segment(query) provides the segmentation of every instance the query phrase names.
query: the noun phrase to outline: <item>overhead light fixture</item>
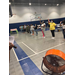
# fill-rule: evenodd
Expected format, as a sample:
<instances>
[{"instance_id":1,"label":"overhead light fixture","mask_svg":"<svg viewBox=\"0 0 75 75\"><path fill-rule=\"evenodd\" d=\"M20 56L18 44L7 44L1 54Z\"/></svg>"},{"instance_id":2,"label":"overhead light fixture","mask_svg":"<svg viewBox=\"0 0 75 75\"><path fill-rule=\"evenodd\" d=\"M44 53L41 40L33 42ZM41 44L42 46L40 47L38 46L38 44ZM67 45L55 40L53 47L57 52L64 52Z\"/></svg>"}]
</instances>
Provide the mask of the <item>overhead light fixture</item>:
<instances>
[{"instance_id":1,"label":"overhead light fixture","mask_svg":"<svg viewBox=\"0 0 75 75\"><path fill-rule=\"evenodd\" d=\"M28 4L31 5L31 3Z\"/></svg>"},{"instance_id":2,"label":"overhead light fixture","mask_svg":"<svg viewBox=\"0 0 75 75\"><path fill-rule=\"evenodd\" d=\"M45 5L47 5L46 3Z\"/></svg>"},{"instance_id":3,"label":"overhead light fixture","mask_svg":"<svg viewBox=\"0 0 75 75\"><path fill-rule=\"evenodd\" d=\"M10 5L11 5L10 1L9 4Z\"/></svg>"},{"instance_id":4,"label":"overhead light fixture","mask_svg":"<svg viewBox=\"0 0 75 75\"><path fill-rule=\"evenodd\" d=\"M56 5L59 6L59 4Z\"/></svg>"}]
</instances>

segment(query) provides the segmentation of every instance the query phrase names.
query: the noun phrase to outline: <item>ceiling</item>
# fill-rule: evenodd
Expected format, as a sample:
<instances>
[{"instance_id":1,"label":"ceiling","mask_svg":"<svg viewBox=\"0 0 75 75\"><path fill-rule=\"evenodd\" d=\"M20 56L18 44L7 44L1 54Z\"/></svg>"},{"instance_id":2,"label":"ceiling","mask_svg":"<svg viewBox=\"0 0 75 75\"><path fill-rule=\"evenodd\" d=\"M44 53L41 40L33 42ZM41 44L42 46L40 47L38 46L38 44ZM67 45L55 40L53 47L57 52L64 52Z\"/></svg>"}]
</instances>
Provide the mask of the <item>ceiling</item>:
<instances>
[{"instance_id":1,"label":"ceiling","mask_svg":"<svg viewBox=\"0 0 75 75\"><path fill-rule=\"evenodd\" d=\"M46 6L56 6L57 4L61 5L61 4L65 3L65 0L9 0L10 3L11 1L11 5L22 5L29 6L29 3L32 3L31 6L38 6L36 5L44 6L46 3L47 5Z\"/></svg>"}]
</instances>

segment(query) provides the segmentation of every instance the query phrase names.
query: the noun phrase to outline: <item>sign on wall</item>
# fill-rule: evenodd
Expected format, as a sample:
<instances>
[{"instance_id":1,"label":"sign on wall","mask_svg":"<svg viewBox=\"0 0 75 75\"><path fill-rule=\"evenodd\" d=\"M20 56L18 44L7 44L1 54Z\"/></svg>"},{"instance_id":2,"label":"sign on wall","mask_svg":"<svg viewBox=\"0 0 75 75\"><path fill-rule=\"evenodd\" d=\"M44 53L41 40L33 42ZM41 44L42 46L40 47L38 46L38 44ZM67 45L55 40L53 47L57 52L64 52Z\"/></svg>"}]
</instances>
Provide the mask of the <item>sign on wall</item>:
<instances>
[{"instance_id":1,"label":"sign on wall","mask_svg":"<svg viewBox=\"0 0 75 75\"><path fill-rule=\"evenodd\" d=\"M38 14L35 12L36 13L30 16L31 21L41 19L42 18L41 14Z\"/></svg>"}]
</instances>

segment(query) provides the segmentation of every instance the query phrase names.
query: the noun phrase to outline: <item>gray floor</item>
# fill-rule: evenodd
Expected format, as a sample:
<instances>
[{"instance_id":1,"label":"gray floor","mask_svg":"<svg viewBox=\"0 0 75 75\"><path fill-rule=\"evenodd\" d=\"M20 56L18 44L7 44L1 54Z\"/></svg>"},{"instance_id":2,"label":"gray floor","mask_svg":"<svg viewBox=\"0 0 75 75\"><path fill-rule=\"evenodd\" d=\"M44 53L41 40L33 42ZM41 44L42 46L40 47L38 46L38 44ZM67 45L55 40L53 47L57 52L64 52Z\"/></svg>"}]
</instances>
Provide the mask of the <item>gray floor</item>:
<instances>
[{"instance_id":1,"label":"gray floor","mask_svg":"<svg viewBox=\"0 0 75 75\"><path fill-rule=\"evenodd\" d=\"M55 39L53 39L55 40L51 39L51 35L50 31L45 31L45 35L47 35L45 37L47 38L43 38L42 36L42 32L39 32L38 36L34 35L36 34L32 35L31 35L27 33L23 33L19 32L18 34L14 33L13 33L10 35L15 37L15 40L17 43L23 50L30 58L41 71L41 63L43 58L41 57L44 57L47 50L52 49L58 49L64 52L65 54L65 41L64 41L62 32L55 32ZM11 52L10 56L11 55L10 59L9 70L10 75L24 75L24 74L18 61L17 61L15 56L14 53L13 49L12 48ZM45 74L43 75L47 75L49 74Z\"/></svg>"}]
</instances>

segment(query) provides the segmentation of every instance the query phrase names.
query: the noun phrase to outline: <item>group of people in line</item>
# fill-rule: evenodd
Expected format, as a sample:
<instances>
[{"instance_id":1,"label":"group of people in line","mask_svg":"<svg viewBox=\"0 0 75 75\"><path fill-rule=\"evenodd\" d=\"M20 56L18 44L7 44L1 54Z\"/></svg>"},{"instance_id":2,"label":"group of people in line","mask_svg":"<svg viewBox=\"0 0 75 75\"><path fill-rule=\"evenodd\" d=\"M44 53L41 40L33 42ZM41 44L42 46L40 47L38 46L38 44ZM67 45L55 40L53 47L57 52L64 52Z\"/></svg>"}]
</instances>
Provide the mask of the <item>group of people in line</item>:
<instances>
[{"instance_id":1,"label":"group of people in line","mask_svg":"<svg viewBox=\"0 0 75 75\"><path fill-rule=\"evenodd\" d=\"M40 24L42 25L40 26L36 24L34 26L31 24L30 26L29 25L26 26L25 24L24 26L20 26L21 32L22 30L32 34L31 35L34 35L34 29L36 33L36 36L38 35L38 28L41 28L41 29L43 36L45 38L45 26L47 25L44 23L44 21L41 22L41 20L40 20ZM52 39L54 39L55 38L55 27L56 27L56 25L52 19L51 21L48 19L48 23L50 25L50 30L52 35ZM63 32L63 36L65 41L65 20L62 21L60 21L60 26L62 26L62 32ZM14 45L11 43L11 45L9 44L9 50L11 50L12 47L14 47ZM9 61L10 61L10 53L9 53ZM10 52L10 51L9 51Z\"/></svg>"},{"instance_id":2,"label":"group of people in line","mask_svg":"<svg viewBox=\"0 0 75 75\"><path fill-rule=\"evenodd\" d=\"M43 34L43 37L45 37L45 27L46 25L43 20L42 23L40 19L40 22L41 26L36 24L34 26L33 24L29 25L23 25L25 26L22 25L19 27L22 32L23 30L24 34L26 32L32 34L30 35L34 35L34 30L36 33L36 37L38 34L38 29L41 29Z\"/></svg>"},{"instance_id":3,"label":"group of people in line","mask_svg":"<svg viewBox=\"0 0 75 75\"><path fill-rule=\"evenodd\" d=\"M31 34L32 35L34 35L34 30L36 33L36 37L38 34L38 29L40 28L42 32L43 36L44 39L45 37L45 31L46 25L43 20L42 23L40 18L40 24L42 25L36 25L38 24L32 25L32 23L29 27L29 25L25 26L27 25L21 26L20 25L20 30ZM51 35L52 33L52 39L55 39L55 32L56 22L55 24L53 20L50 21L48 18L48 23L50 27ZM65 20L61 21L60 20L60 25L62 28L63 36L65 41Z\"/></svg>"}]
</instances>

